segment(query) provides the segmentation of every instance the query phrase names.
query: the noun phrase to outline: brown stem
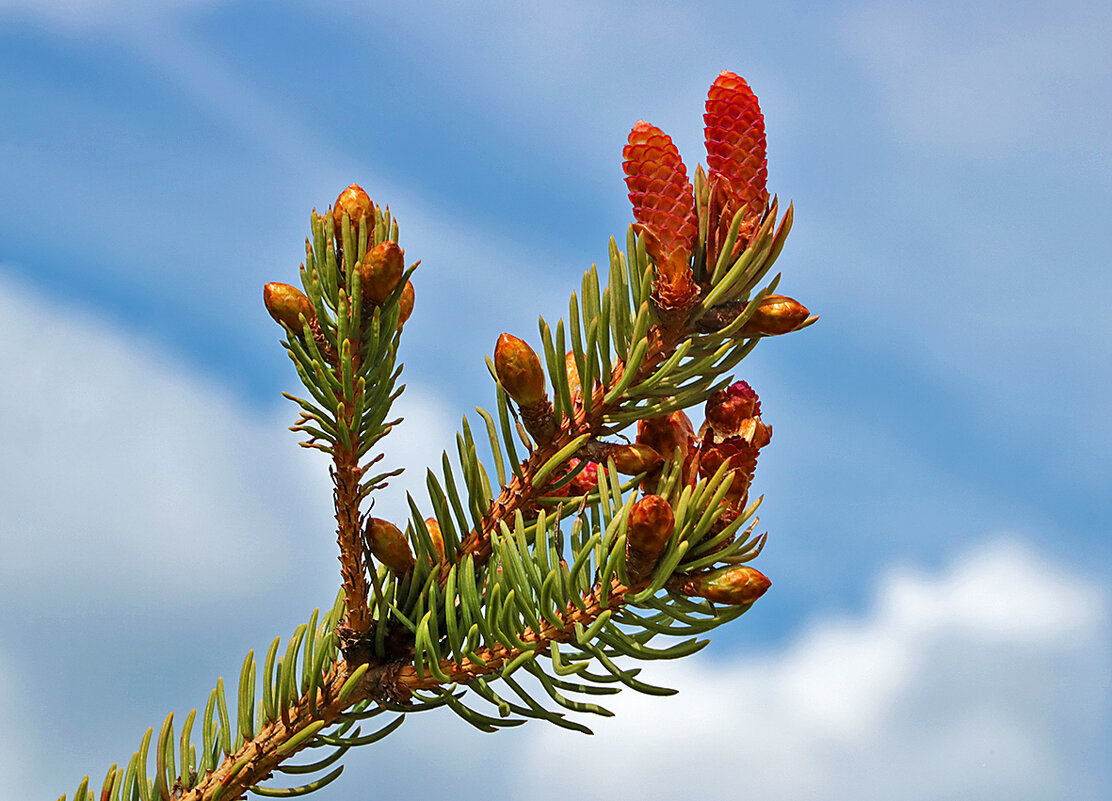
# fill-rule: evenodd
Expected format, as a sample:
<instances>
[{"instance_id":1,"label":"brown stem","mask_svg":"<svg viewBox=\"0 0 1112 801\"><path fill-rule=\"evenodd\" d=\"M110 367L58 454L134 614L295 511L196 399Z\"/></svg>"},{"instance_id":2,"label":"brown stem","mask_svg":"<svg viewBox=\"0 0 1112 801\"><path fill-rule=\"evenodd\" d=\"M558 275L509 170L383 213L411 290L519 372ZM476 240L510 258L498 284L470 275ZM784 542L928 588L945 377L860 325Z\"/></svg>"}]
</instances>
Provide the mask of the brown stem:
<instances>
[{"instance_id":1,"label":"brown stem","mask_svg":"<svg viewBox=\"0 0 1112 801\"><path fill-rule=\"evenodd\" d=\"M345 448L338 442L334 451L334 464L330 472L334 485L334 503L337 526L337 538L340 554L342 584L346 600L346 614L338 629L343 644L366 633L373 622L367 605L368 587L363 542L362 519L360 512L361 490L360 482L364 471L359 465L358 454L360 443L358 432L353 424L357 398L341 396L338 411L350 432L350 448ZM354 376L358 374L359 358L355 344L347 340L352 363L351 371ZM341 354L329 357L336 374L342 374ZM358 396L358 384L353 391Z\"/></svg>"},{"instance_id":2,"label":"brown stem","mask_svg":"<svg viewBox=\"0 0 1112 801\"><path fill-rule=\"evenodd\" d=\"M337 540L340 552L341 575L347 606L345 617L340 627L342 639L354 634L358 635L367 631L371 625L370 614L367 606L368 588L364 558L361 518L359 510L359 493L362 470L358 465L354 451L338 448L334 452L334 466L330 472L334 482L334 501L337 524ZM357 447L357 441L352 441L353 448Z\"/></svg>"},{"instance_id":3,"label":"brown stem","mask_svg":"<svg viewBox=\"0 0 1112 801\"><path fill-rule=\"evenodd\" d=\"M281 718L261 727L254 738L225 760L217 769L199 778L196 786L181 797L181 801L210 801L218 788L223 787L222 801L239 798L251 787L267 779L278 766L312 743L312 736L284 753L278 751L295 736L314 723L323 721L325 728L339 720L344 712L363 700L405 702L413 691L433 689L441 684L430 675L420 679L414 666L389 663L372 666L345 700L339 700L339 693L350 674L349 666L341 657L327 671L316 699L316 713L312 711L308 696L304 694ZM566 642L574 636L576 623L587 627L604 612L619 608L630 589L613 579L605 602L600 587L584 597L584 609L572 604L560 614L562 625L556 626L544 620L539 630L526 629L520 637L525 643L537 643L536 652L544 652L552 642ZM486 661L485 666L467 659L458 664L450 660L442 660L439 667L455 682L466 683L479 676L495 673L523 651L498 645L477 650L477 655ZM246 761L233 775L233 770L245 757Z\"/></svg>"},{"instance_id":4,"label":"brown stem","mask_svg":"<svg viewBox=\"0 0 1112 801\"><path fill-rule=\"evenodd\" d=\"M540 630L527 629L519 636L525 643L538 643L537 653L545 651L552 642L566 642L574 636L576 623L587 626L608 610L612 611L620 607L629 589L614 578L606 600L602 601L602 588L597 588L584 598L584 609L572 604L559 615L564 625L556 626L546 620L542 621ZM496 673L506 664L522 653L522 649L511 649L501 645L478 649L475 653L487 664L477 663L466 657L461 664L449 659L441 660L438 668L454 682L465 683L476 677ZM420 679L413 665L404 665L397 674L397 685L409 691L437 687L441 684L430 675Z\"/></svg>"}]
</instances>

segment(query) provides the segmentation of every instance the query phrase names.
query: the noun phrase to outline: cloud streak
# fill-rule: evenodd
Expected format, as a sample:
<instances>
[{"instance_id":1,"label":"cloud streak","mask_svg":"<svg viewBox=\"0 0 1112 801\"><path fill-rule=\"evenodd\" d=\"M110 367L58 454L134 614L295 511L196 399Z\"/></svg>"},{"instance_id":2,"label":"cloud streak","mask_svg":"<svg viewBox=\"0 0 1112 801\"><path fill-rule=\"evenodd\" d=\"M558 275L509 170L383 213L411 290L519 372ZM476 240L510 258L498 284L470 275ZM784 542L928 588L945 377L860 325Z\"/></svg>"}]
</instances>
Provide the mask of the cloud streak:
<instances>
[{"instance_id":1,"label":"cloud streak","mask_svg":"<svg viewBox=\"0 0 1112 801\"><path fill-rule=\"evenodd\" d=\"M1106 4L1081 2L1064 6L1039 3L1018 4L1003 16L996 8L944 7L866 3L853 7L844 20L842 33L847 44L868 63L882 87L901 139L931 151L962 156L1011 158L1023 152L1056 150L1067 144L1103 150L1107 128L1112 121L1106 105L1092 100L1105 95L1112 78L1112 66L1107 57L1107 35L1112 23L1112 14Z\"/></svg>"},{"instance_id":2,"label":"cloud streak","mask_svg":"<svg viewBox=\"0 0 1112 801\"><path fill-rule=\"evenodd\" d=\"M731 659L699 658L647 669L644 676L681 690L675 699L648 698L625 692L611 705L618 715L595 726L598 739L574 738L551 728L536 727L513 780L569 766L551 793L542 788L535 798L608 798L616 788L633 797L684 798L741 795L773 799L940 799L1049 799L1096 796L1101 777L1098 738L1108 723L1109 598L1093 584L1043 560L1016 541L1000 540L978 547L940 574L892 568L879 583L873 608L861 618L819 619L783 650Z\"/></svg>"},{"instance_id":3,"label":"cloud streak","mask_svg":"<svg viewBox=\"0 0 1112 801\"><path fill-rule=\"evenodd\" d=\"M307 531L330 530L329 485L322 458L300 451L290 435L279 435L294 415L292 407L261 414L244 406L223 388L168 361L164 356L85 312L58 309L41 297L6 282L0 284L0 315L7 329L5 380L0 386L0 407L19 416L20 424L6 432L7 446L15 456L0 463L0 507L6 511L0 535L0 575L9 603L66 606L81 597L96 597L99 605L142 596L172 604L188 593L209 599L238 597L245 587L270 587L287 577ZM386 443L385 463L410 469L384 493L383 508L400 517L406 514L404 490L421 497L425 469L452 440L450 424L439 402L416 389L405 394L395 410L408 420Z\"/></svg>"}]
</instances>

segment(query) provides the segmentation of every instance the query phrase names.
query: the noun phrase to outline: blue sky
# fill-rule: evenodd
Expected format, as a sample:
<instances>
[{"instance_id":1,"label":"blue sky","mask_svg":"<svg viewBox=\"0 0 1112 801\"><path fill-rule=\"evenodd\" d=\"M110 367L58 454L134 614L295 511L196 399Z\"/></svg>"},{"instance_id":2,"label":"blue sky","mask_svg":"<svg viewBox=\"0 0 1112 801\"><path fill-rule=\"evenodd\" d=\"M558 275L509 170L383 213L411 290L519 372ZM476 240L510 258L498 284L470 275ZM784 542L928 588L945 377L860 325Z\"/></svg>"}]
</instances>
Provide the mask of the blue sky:
<instances>
[{"instance_id":1,"label":"blue sky","mask_svg":"<svg viewBox=\"0 0 1112 801\"><path fill-rule=\"evenodd\" d=\"M763 601L692 661L647 669L682 690L675 700L624 698L593 740L530 726L486 738L435 712L350 760L347 774L322 799L418 783L420 798L450 783L470 799L491 782L530 782L527 797L603 797L615 773L654 792L687 796L745 785L770 798L1112 798L1112 776L1098 755L1110 751L1112 440L1112 315L1105 228L1112 199L1111 12L1103 3L611 3L416 5L100 0L64 3L0 0L0 318L6 322L0 405L8 425L0 476L0 703L0 797L55 797L131 754L146 727L202 703L217 675L234 676L247 648L261 649L331 600L336 582L325 467L283 431L295 414L278 394L297 382L259 299L263 282L294 280L310 215L355 180L398 215L406 253L423 261L404 349L407 423L387 454L412 470L381 502L395 514L469 409L493 402L483 358L503 330L536 340L536 316L559 317L581 273L630 222L619 157L630 126L644 118L672 134L690 167L702 159L702 101L722 68L749 79L767 116L770 188L797 208L780 287L824 318L808 332L763 343L738 371L759 391L775 436L757 472L770 542L759 562L775 584Z\"/></svg>"}]
</instances>

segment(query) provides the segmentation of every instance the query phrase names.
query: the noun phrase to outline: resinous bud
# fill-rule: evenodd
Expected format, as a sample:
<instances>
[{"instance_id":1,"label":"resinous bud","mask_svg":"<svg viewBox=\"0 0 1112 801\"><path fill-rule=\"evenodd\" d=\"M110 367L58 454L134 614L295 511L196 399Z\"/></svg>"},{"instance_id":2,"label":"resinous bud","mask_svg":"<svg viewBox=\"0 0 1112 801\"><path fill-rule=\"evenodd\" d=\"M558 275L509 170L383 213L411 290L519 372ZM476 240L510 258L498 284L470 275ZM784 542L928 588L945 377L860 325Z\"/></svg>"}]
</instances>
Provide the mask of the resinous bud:
<instances>
[{"instance_id":1,"label":"resinous bud","mask_svg":"<svg viewBox=\"0 0 1112 801\"><path fill-rule=\"evenodd\" d=\"M370 197L361 186L353 183L341 192L332 208L332 214L334 226L334 232L337 238L342 237L342 223L343 215L347 213L353 234L358 235L360 220L366 218L368 229L374 225L374 205Z\"/></svg>"},{"instance_id":2,"label":"resinous bud","mask_svg":"<svg viewBox=\"0 0 1112 801\"><path fill-rule=\"evenodd\" d=\"M272 282L264 285L264 303L270 315L279 323L283 324L293 332L298 333L302 331L302 325L299 316L303 314L308 322L315 319L315 312L311 303L304 293L295 287L284 283Z\"/></svg>"},{"instance_id":3,"label":"resinous bud","mask_svg":"<svg viewBox=\"0 0 1112 801\"><path fill-rule=\"evenodd\" d=\"M686 460L695 437L694 430L689 418L681 409L665 415L638 421L637 443L646 445L661 455L663 459L671 459L679 446L682 460Z\"/></svg>"},{"instance_id":4,"label":"resinous bud","mask_svg":"<svg viewBox=\"0 0 1112 801\"><path fill-rule=\"evenodd\" d=\"M752 316L742 327L739 333L744 336L761 335L771 336L785 334L795 330L810 316L809 310L797 301L787 296L770 295L761 300Z\"/></svg>"},{"instance_id":5,"label":"resinous bud","mask_svg":"<svg viewBox=\"0 0 1112 801\"><path fill-rule=\"evenodd\" d=\"M407 539L398 527L384 519L369 518L366 525L365 538L369 549L375 558L399 575L405 575L412 571L415 564L415 559Z\"/></svg>"},{"instance_id":6,"label":"resinous bud","mask_svg":"<svg viewBox=\"0 0 1112 801\"><path fill-rule=\"evenodd\" d=\"M683 587L686 594L701 597L716 603L731 605L745 605L753 603L763 595L771 585L771 581L763 574L754 568L743 565L730 565L693 578L686 582Z\"/></svg>"},{"instance_id":7,"label":"resinous bud","mask_svg":"<svg viewBox=\"0 0 1112 801\"><path fill-rule=\"evenodd\" d=\"M362 296L365 301L381 306L394 290L401 278L404 271L404 253L397 243L390 240L386 240L376 245L365 254L360 270Z\"/></svg>"},{"instance_id":8,"label":"resinous bud","mask_svg":"<svg viewBox=\"0 0 1112 801\"><path fill-rule=\"evenodd\" d=\"M627 575L630 581L636 584L645 580L651 573L673 533L674 525L674 514L670 505L663 497L656 495L648 495L635 503L631 510L627 523L626 556Z\"/></svg>"},{"instance_id":9,"label":"resinous bud","mask_svg":"<svg viewBox=\"0 0 1112 801\"><path fill-rule=\"evenodd\" d=\"M403 289L399 301L400 308L399 317L399 326L404 325L411 315L413 311L415 302L415 293L412 281L407 281L406 285Z\"/></svg>"},{"instance_id":10,"label":"resinous bud","mask_svg":"<svg viewBox=\"0 0 1112 801\"><path fill-rule=\"evenodd\" d=\"M434 517L429 517L424 521L429 534L440 561L444 561L445 551L445 547L442 532L438 520Z\"/></svg>"},{"instance_id":11,"label":"resinous bud","mask_svg":"<svg viewBox=\"0 0 1112 801\"><path fill-rule=\"evenodd\" d=\"M526 342L506 332L499 337L495 350L494 359L496 375L509 396L520 405L525 406L537 403L545 397L545 377L538 356Z\"/></svg>"},{"instance_id":12,"label":"resinous bud","mask_svg":"<svg viewBox=\"0 0 1112 801\"><path fill-rule=\"evenodd\" d=\"M580 389L581 383L577 364L575 358L574 351L569 350L566 355L565 360L565 366L569 382L570 391L573 394Z\"/></svg>"},{"instance_id":13,"label":"resinous bud","mask_svg":"<svg viewBox=\"0 0 1112 801\"><path fill-rule=\"evenodd\" d=\"M662 465L663 457L653 448L643 443L635 443L627 445L613 445L606 451L606 455L613 460L617 471L624 475L635 475L653 470Z\"/></svg>"}]
</instances>

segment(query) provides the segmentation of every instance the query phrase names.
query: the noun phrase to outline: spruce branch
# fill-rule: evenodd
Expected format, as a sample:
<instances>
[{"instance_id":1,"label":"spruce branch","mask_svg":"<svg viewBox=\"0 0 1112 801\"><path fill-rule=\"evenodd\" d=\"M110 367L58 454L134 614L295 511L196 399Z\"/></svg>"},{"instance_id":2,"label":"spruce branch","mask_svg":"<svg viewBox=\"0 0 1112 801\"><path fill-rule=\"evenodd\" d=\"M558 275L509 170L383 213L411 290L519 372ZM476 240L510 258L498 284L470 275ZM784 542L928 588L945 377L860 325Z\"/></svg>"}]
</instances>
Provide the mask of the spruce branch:
<instances>
[{"instance_id":1,"label":"spruce branch","mask_svg":"<svg viewBox=\"0 0 1112 801\"><path fill-rule=\"evenodd\" d=\"M539 319L540 353L516 335L502 334L487 364L495 383L495 410L478 409L493 463L484 466L470 422L464 416L454 452L427 474L427 499L407 498L412 517L402 525L368 515L365 501L400 471L382 465L375 446L399 424L390 409L402 391L397 350L415 299L396 220L354 183L324 215L312 212L300 288L272 282L263 289L266 308L287 334L283 344L306 390L293 429L306 437L301 445L329 454L342 581L335 605L297 628L282 653L276 637L259 666L253 651L244 659L233 706L219 678L199 720L193 709L175 736L173 715L147 732L125 769L109 769L100 801L216 801L254 794L285 798L307 794L337 779L347 750L378 741L397 729L408 714L445 706L484 732L534 719L589 733L579 716L612 714L591 699L624 687L654 695L674 692L643 681L627 661L682 658L706 646L704 634L746 612L771 583L751 565L768 538L756 532L761 498L749 500L760 451L772 441L756 391L732 372L762 339L803 329L817 320L799 301L775 293L781 276L764 282L782 250L794 216L767 192L763 116L745 80L724 71L709 90L705 120L709 173L698 166L691 177L667 133L643 121L634 126L622 156L634 217L623 251L612 238L608 272L591 266L556 326ZM683 410L702 404L706 421L697 433ZM269 786L276 772L292 777L296 787ZM73 797L92 799L87 776ZM649 644L658 636L682 639L668 646Z\"/></svg>"}]
</instances>

